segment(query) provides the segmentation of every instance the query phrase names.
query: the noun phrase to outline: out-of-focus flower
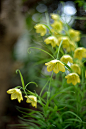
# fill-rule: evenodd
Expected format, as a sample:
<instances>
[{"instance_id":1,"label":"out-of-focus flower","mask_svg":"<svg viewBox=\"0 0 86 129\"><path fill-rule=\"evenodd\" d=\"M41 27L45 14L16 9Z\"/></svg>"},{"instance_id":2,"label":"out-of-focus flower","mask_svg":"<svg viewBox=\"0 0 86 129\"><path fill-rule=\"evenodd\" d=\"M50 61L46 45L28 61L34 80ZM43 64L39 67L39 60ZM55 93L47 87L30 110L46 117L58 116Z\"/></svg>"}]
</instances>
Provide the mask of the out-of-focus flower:
<instances>
[{"instance_id":1,"label":"out-of-focus flower","mask_svg":"<svg viewBox=\"0 0 86 129\"><path fill-rule=\"evenodd\" d=\"M83 47L77 47L79 48L75 49L74 54L74 58L78 58L80 61L82 58L86 58L86 49Z\"/></svg>"},{"instance_id":2,"label":"out-of-focus flower","mask_svg":"<svg viewBox=\"0 0 86 129\"><path fill-rule=\"evenodd\" d=\"M78 42L80 39L80 31L72 29L69 29L69 33L71 40L72 40L76 42Z\"/></svg>"},{"instance_id":3,"label":"out-of-focus flower","mask_svg":"<svg viewBox=\"0 0 86 129\"><path fill-rule=\"evenodd\" d=\"M46 44L51 44L53 48L54 47L57 45L58 45L58 39L54 36L50 36L43 41L46 42Z\"/></svg>"},{"instance_id":4,"label":"out-of-focus flower","mask_svg":"<svg viewBox=\"0 0 86 129\"><path fill-rule=\"evenodd\" d=\"M58 44L59 44L58 46L60 45L61 41L62 41L62 47L67 49L69 46L70 45L70 42L71 42L70 39L67 36L63 36L58 38ZM63 40L63 41L62 40Z\"/></svg>"},{"instance_id":5,"label":"out-of-focus flower","mask_svg":"<svg viewBox=\"0 0 86 129\"><path fill-rule=\"evenodd\" d=\"M80 65L78 66L83 67L83 64L81 60L75 60L75 62L73 63Z\"/></svg>"},{"instance_id":6,"label":"out-of-focus flower","mask_svg":"<svg viewBox=\"0 0 86 129\"><path fill-rule=\"evenodd\" d=\"M6 92L9 94L11 94L11 100L18 99L18 102L20 103L22 99L23 101L22 92L19 90L21 89L13 88L11 89L10 89Z\"/></svg>"},{"instance_id":7,"label":"out-of-focus flower","mask_svg":"<svg viewBox=\"0 0 86 129\"><path fill-rule=\"evenodd\" d=\"M73 64L70 66L72 70L76 73L81 74L81 70L78 64Z\"/></svg>"},{"instance_id":8,"label":"out-of-focus flower","mask_svg":"<svg viewBox=\"0 0 86 129\"><path fill-rule=\"evenodd\" d=\"M70 47L66 48L67 52L74 51L76 46L74 42L70 42L69 46Z\"/></svg>"},{"instance_id":9,"label":"out-of-focus flower","mask_svg":"<svg viewBox=\"0 0 86 129\"><path fill-rule=\"evenodd\" d=\"M75 84L80 83L80 79L78 74L76 73L71 73L66 76L64 77L67 78L67 82L68 84L71 83L74 85L77 85Z\"/></svg>"},{"instance_id":10,"label":"out-of-focus flower","mask_svg":"<svg viewBox=\"0 0 86 129\"><path fill-rule=\"evenodd\" d=\"M32 106L36 108L37 108L37 97L32 95L28 95L30 96L25 96L25 98L27 98L26 102L29 103L31 103Z\"/></svg>"},{"instance_id":11,"label":"out-of-focus flower","mask_svg":"<svg viewBox=\"0 0 86 129\"><path fill-rule=\"evenodd\" d=\"M52 28L56 30L57 32L61 32L63 28L62 23L59 21L55 21L53 22L55 23L51 24Z\"/></svg>"},{"instance_id":12,"label":"out-of-focus flower","mask_svg":"<svg viewBox=\"0 0 86 129\"><path fill-rule=\"evenodd\" d=\"M50 15L53 20L58 20L59 19L59 15L57 14L51 13Z\"/></svg>"},{"instance_id":13,"label":"out-of-focus flower","mask_svg":"<svg viewBox=\"0 0 86 129\"><path fill-rule=\"evenodd\" d=\"M73 63L73 60L71 56L69 55L63 55L60 60L63 62L67 64L68 62Z\"/></svg>"},{"instance_id":14,"label":"out-of-focus flower","mask_svg":"<svg viewBox=\"0 0 86 129\"><path fill-rule=\"evenodd\" d=\"M65 72L65 68L63 63L60 61L56 59L54 60L53 60L47 63L44 64L47 65L47 71L49 72L53 70L56 74L60 71Z\"/></svg>"},{"instance_id":15,"label":"out-of-focus flower","mask_svg":"<svg viewBox=\"0 0 86 129\"><path fill-rule=\"evenodd\" d=\"M40 33L41 36L43 36L47 33L47 29L45 25L41 24L37 24L33 27L36 29L36 33Z\"/></svg>"}]
</instances>

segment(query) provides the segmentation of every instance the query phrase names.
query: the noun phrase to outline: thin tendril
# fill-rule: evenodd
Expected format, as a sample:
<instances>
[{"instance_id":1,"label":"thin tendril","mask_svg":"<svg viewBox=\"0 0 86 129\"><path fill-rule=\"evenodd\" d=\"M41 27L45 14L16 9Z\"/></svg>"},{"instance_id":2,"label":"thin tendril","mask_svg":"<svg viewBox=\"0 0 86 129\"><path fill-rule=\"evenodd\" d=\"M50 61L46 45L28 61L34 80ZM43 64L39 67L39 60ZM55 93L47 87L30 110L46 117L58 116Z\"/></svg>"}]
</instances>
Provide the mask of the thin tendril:
<instances>
[{"instance_id":1,"label":"thin tendril","mask_svg":"<svg viewBox=\"0 0 86 129\"><path fill-rule=\"evenodd\" d=\"M54 59L55 59L51 54L44 50L39 48L34 47L30 47L28 50L28 51L29 55L31 52L29 52L30 49L32 48L37 49L46 53Z\"/></svg>"}]
</instances>

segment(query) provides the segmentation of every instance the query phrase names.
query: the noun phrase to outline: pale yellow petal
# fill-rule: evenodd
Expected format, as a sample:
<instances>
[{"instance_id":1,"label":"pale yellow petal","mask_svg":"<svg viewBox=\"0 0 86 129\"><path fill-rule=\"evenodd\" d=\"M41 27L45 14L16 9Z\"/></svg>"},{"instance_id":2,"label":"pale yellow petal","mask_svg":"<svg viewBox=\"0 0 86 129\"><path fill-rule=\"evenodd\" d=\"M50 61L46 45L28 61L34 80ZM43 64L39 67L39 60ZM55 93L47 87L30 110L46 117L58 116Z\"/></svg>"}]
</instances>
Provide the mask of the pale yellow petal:
<instances>
[{"instance_id":1,"label":"pale yellow petal","mask_svg":"<svg viewBox=\"0 0 86 129\"><path fill-rule=\"evenodd\" d=\"M61 32L63 28L62 23L59 21L54 21L54 23L50 25L53 27L51 28L55 28L53 29L57 30L57 32Z\"/></svg>"},{"instance_id":2,"label":"pale yellow petal","mask_svg":"<svg viewBox=\"0 0 86 129\"><path fill-rule=\"evenodd\" d=\"M33 27L36 29L36 33L40 33L42 37L43 36L46 34L47 30L45 25L41 24L37 24Z\"/></svg>"},{"instance_id":3,"label":"pale yellow petal","mask_svg":"<svg viewBox=\"0 0 86 129\"><path fill-rule=\"evenodd\" d=\"M67 81L68 84L72 82L71 78L68 78Z\"/></svg>"},{"instance_id":4,"label":"pale yellow petal","mask_svg":"<svg viewBox=\"0 0 86 129\"><path fill-rule=\"evenodd\" d=\"M8 94L12 94L15 90L14 87L13 89L9 89L7 92Z\"/></svg>"},{"instance_id":5,"label":"pale yellow petal","mask_svg":"<svg viewBox=\"0 0 86 129\"><path fill-rule=\"evenodd\" d=\"M63 55L60 60L63 62L67 64L68 62L73 63L73 60L71 56L69 55Z\"/></svg>"},{"instance_id":6,"label":"pale yellow petal","mask_svg":"<svg viewBox=\"0 0 86 129\"><path fill-rule=\"evenodd\" d=\"M33 102L31 103L33 107L37 108L37 103L35 102Z\"/></svg>"},{"instance_id":7,"label":"pale yellow petal","mask_svg":"<svg viewBox=\"0 0 86 129\"><path fill-rule=\"evenodd\" d=\"M59 71L65 72L65 68L63 64L61 63L59 63Z\"/></svg>"},{"instance_id":8,"label":"pale yellow petal","mask_svg":"<svg viewBox=\"0 0 86 129\"><path fill-rule=\"evenodd\" d=\"M54 47L58 44L58 39L54 36L50 36L43 41L47 44L51 44L53 48Z\"/></svg>"},{"instance_id":9,"label":"pale yellow petal","mask_svg":"<svg viewBox=\"0 0 86 129\"><path fill-rule=\"evenodd\" d=\"M86 49L83 47L78 47L74 52L74 58L78 58L80 60L85 57L86 57Z\"/></svg>"},{"instance_id":10,"label":"pale yellow petal","mask_svg":"<svg viewBox=\"0 0 86 129\"><path fill-rule=\"evenodd\" d=\"M18 96L18 101L20 104L21 100L23 100L23 98L21 94L18 94L17 98Z\"/></svg>"},{"instance_id":11,"label":"pale yellow petal","mask_svg":"<svg viewBox=\"0 0 86 129\"><path fill-rule=\"evenodd\" d=\"M59 72L59 67L58 62L57 65L56 63L54 67L53 70L56 74Z\"/></svg>"},{"instance_id":12,"label":"pale yellow petal","mask_svg":"<svg viewBox=\"0 0 86 129\"><path fill-rule=\"evenodd\" d=\"M18 99L18 102L22 102L20 101L23 100L22 94L20 90L21 89L14 88L7 91L8 94L11 94L11 100Z\"/></svg>"},{"instance_id":13,"label":"pale yellow petal","mask_svg":"<svg viewBox=\"0 0 86 129\"><path fill-rule=\"evenodd\" d=\"M72 29L69 29L69 32L71 39L72 40L76 42L78 42L80 39L80 31Z\"/></svg>"},{"instance_id":14,"label":"pale yellow petal","mask_svg":"<svg viewBox=\"0 0 86 129\"><path fill-rule=\"evenodd\" d=\"M66 76L64 77L67 78L67 82L68 84L71 83L74 85L77 85L75 84L80 83L80 79L77 73L71 73Z\"/></svg>"},{"instance_id":15,"label":"pale yellow petal","mask_svg":"<svg viewBox=\"0 0 86 129\"><path fill-rule=\"evenodd\" d=\"M47 71L50 72L53 70L53 65L48 65L47 67Z\"/></svg>"},{"instance_id":16,"label":"pale yellow petal","mask_svg":"<svg viewBox=\"0 0 86 129\"><path fill-rule=\"evenodd\" d=\"M32 95L28 95L30 96L25 96L25 98L27 98L26 102L29 103L31 103L32 106L36 108L37 108L37 97L36 97Z\"/></svg>"},{"instance_id":17,"label":"pale yellow petal","mask_svg":"<svg viewBox=\"0 0 86 129\"><path fill-rule=\"evenodd\" d=\"M78 64L73 64L72 63L71 68L75 73L81 74L81 70Z\"/></svg>"},{"instance_id":18,"label":"pale yellow petal","mask_svg":"<svg viewBox=\"0 0 86 129\"><path fill-rule=\"evenodd\" d=\"M74 86L75 85L76 85L78 81L74 79L72 82Z\"/></svg>"},{"instance_id":19,"label":"pale yellow petal","mask_svg":"<svg viewBox=\"0 0 86 129\"><path fill-rule=\"evenodd\" d=\"M12 93L11 96L11 100L17 99L17 94L16 93Z\"/></svg>"}]
</instances>

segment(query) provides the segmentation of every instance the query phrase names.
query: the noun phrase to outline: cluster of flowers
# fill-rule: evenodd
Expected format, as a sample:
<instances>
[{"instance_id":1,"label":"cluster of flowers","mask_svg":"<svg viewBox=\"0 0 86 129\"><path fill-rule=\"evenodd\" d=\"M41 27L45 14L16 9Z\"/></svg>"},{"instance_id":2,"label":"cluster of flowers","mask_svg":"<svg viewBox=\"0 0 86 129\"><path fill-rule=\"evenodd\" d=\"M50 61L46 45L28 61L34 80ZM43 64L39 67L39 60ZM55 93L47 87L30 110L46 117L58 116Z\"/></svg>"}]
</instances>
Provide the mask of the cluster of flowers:
<instances>
[{"instance_id":1,"label":"cluster of flowers","mask_svg":"<svg viewBox=\"0 0 86 129\"><path fill-rule=\"evenodd\" d=\"M47 71L49 72L53 70L56 74L60 71L65 72L65 64L68 64L68 62L71 64L70 67L72 71L73 72L71 72L66 76L65 77L67 80L68 85L70 83L74 84L72 85L77 85L75 84L80 83L80 77L79 77L81 73L81 67L83 66L82 62L82 58L86 58L86 49L83 47L78 47L78 46L77 42L80 41L80 32L78 30L70 29L72 28L67 28L68 30L65 29L65 25L60 18L59 15L55 14L51 14L51 18L52 18L54 22L51 25L50 23L50 28L48 25L48 27L44 24L40 24L40 23L35 25L34 28L35 28L37 33L40 33L41 36L43 36L49 32L49 37L45 38L44 42L47 44L49 44L54 48L58 46L59 47L61 43L62 49L66 54L62 54L64 55L59 59L55 59L48 62L44 64L47 65Z\"/></svg>"},{"instance_id":2,"label":"cluster of flowers","mask_svg":"<svg viewBox=\"0 0 86 129\"><path fill-rule=\"evenodd\" d=\"M70 64L71 71L69 71L69 74L64 77L67 79L67 84L72 83L73 85L77 85L75 84L80 83L80 76L82 71L81 70L82 65L83 67L82 58L86 58L86 49L83 47L78 47L77 43L80 39L80 32L76 30L69 28L71 29L66 30L64 29L65 27L64 23L61 20L59 16L60 15L55 14L51 14L51 18L55 21L51 24L50 23L50 27L44 24L36 24L34 28L35 28L37 33L40 33L41 36L43 36L49 32L49 36L43 41L47 44L50 44L53 48L58 47L59 49L61 45L64 54L65 52L67 53L62 55L59 60L58 58L53 60L52 60L49 62L45 63L45 64L47 67L47 71L49 72L54 71L55 75L56 74L60 71L65 72L69 62L71 65ZM12 88L7 91L8 94L11 94L11 100L18 99L19 104L23 99L21 90L18 88ZM33 95L26 95L25 98L27 98L26 102L31 104L33 107L37 108L37 97Z\"/></svg>"},{"instance_id":3,"label":"cluster of flowers","mask_svg":"<svg viewBox=\"0 0 86 129\"><path fill-rule=\"evenodd\" d=\"M22 93L20 89L16 88L11 88L13 89L10 89L6 92L9 94L11 94L11 100L18 99L18 102L20 103L22 99L23 101ZM29 103L31 103L32 106L36 108L37 108L37 97L33 95L28 95L30 96L25 96L25 98L27 98L26 102Z\"/></svg>"}]
</instances>

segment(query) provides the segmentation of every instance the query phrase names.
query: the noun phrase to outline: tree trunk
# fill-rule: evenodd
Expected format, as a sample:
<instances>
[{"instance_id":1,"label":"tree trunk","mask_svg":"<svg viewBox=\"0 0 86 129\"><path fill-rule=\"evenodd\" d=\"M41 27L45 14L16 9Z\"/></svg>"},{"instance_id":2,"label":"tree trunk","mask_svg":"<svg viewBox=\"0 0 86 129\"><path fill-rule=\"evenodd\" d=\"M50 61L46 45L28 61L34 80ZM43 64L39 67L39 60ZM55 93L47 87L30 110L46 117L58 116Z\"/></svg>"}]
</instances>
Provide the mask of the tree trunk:
<instances>
[{"instance_id":1,"label":"tree trunk","mask_svg":"<svg viewBox=\"0 0 86 129\"><path fill-rule=\"evenodd\" d=\"M21 12L21 8L20 3L21 5L21 0L3 0L1 1L0 18L0 128L3 120L3 116L5 109L6 105L7 95L6 91L10 88L11 69L12 65L12 58L11 58L13 46L16 42L19 37L22 33L24 28L24 20L23 16Z\"/></svg>"}]
</instances>

